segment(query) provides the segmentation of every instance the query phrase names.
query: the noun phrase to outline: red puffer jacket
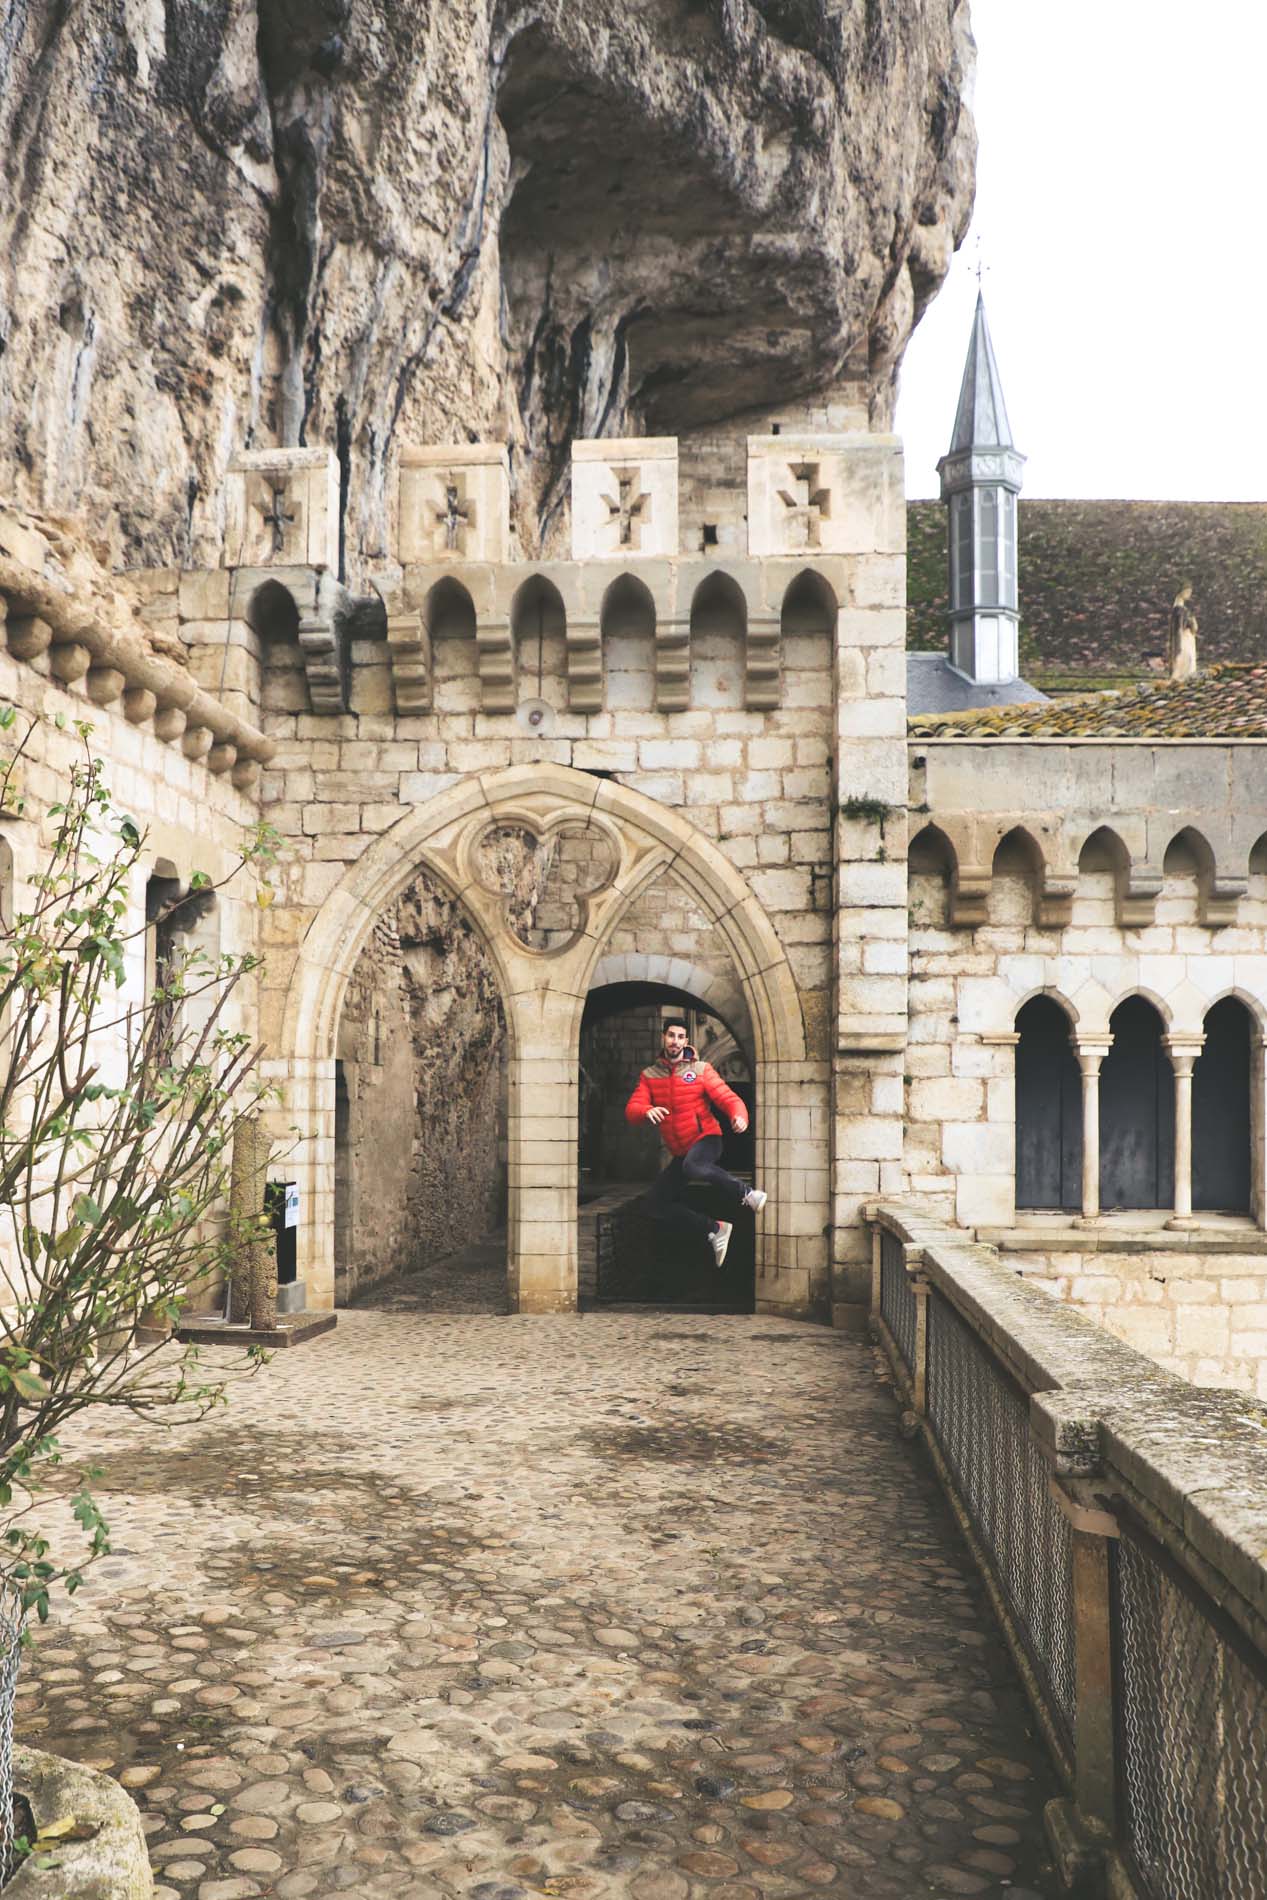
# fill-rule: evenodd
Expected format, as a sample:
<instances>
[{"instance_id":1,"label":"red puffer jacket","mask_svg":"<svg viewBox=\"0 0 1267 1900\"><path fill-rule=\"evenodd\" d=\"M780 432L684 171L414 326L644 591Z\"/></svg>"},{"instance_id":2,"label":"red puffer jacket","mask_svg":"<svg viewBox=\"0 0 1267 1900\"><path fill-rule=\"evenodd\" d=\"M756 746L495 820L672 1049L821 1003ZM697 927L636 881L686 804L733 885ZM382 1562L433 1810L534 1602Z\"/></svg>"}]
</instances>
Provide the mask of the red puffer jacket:
<instances>
[{"instance_id":1,"label":"red puffer jacket","mask_svg":"<svg viewBox=\"0 0 1267 1900\"><path fill-rule=\"evenodd\" d=\"M698 1061L695 1051L688 1046L680 1063L672 1065L661 1059L643 1070L625 1111L628 1123L638 1124L652 1107L665 1107L669 1112L656 1131L672 1155L681 1157L700 1138L723 1133L709 1105L714 1103L729 1119L747 1112L741 1099L725 1084L710 1064Z\"/></svg>"}]
</instances>

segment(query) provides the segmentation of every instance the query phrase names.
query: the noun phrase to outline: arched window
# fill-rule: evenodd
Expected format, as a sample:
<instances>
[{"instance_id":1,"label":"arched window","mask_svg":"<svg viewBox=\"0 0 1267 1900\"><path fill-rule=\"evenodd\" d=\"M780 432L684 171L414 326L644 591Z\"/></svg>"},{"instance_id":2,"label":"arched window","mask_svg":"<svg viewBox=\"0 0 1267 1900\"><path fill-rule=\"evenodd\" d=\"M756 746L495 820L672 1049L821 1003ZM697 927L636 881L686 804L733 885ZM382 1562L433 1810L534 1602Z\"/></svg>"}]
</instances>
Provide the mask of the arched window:
<instances>
[{"instance_id":1,"label":"arched window","mask_svg":"<svg viewBox=\"0 0 1267 1900\"><path fill-rule=\"evenodd\" d=\"M480 700L479 673L475 610L470 595L460 583L446 576L433 587L428 597L424 616L430 638L434 707L437 712L468 712L478 708Z\"/></svg>"},{"instance_id":2,"label":"arched window","mask_svg":"<svg viewBox=\"0 0 1267 1900\"><path fill-rule=\"evenodd\" d=\"M1015 827L1000 840L993 857L991 888L988 902L989 922L993 924L1029 924L1035 917L1037 900L1042 888L1044 864L1041 852L1034 838L1023 827Z\"/></svg>"},{"instance_id":3,"label":"arched window","mask_svg":"<svg viewBox=\"0 0 1267 1900\"><path fill-rule=\"evenodd\" d=\"M540 699L561 709L566 703L566 609L558 589L544 576L533 576L517 591L510 615L516 655L516 670L520 699Z\"/></svg>"},{"instance_id":4,"label":"arched window","mask_svg":"<svg viewBox=\"0 0 1267 1900\"><path fill-rule=\"evenodd\" d=\"M743 709L745 701L747 611L743 593L732 577L718 571L707 578L696 591L691 605L691 704L714 708Z\"/></svg>"},{"instance_id":5,"label":"arched window","mask_svg":"<svg viewBox=\"0 0 1267 1900\"><path fill-rule=\"evenodd\" d=\"M1163 1024L1159 1012L1146 998L1134 996L1122 1001L1110 1019L1112 1043L1100 1075L1100 1197L1103 1210L1171 1207L1174 1176L1174 1073L1163 1046Z\"/></svg>"},{"instance_id":6,"label":"arched window","mask_svg":"<svg viewBox=\"0 0 1267 1900\"><path fill-rule=\"evenodd\" d=\"M184 1035L198 1036L209 1020L217 1000L209 984L219 950L219 925L216 895L213 890L192 890L163 859L146 884L145 1001L155 1003L155 1046L164 1061L172 1056Z\"/></svg>"},{"instance_id":7,"label":"arched window","mask_svg":"<svg viewBox=\"0 0 1267 1900\"><path fill-rule=\"evenodd\" d=\"M1024 1005L1016 1017L1017 1042L1015 1064L1016 1208L1078 1209L1081 1204L1082 1138L1080 1069L1071 1043L1069 1018L1059 1004L1049 996L1036 996Z\"/></svg>"},{"instance_id":8,"label":"arched window","mask_svg":"<svg viewBox=\"0 0 1267 1900\"><path fill-rule=\"evenodd\" d=\"M643 581L632 575L622 575L612 582L604 594L600 616L602 656L606 685L605 703L609 709L624 711L650 711L656 703L655 607L653 597Z\"/></svg>"},{"instance_id":9,"label":"arched window","mask_svg":"<svg viewBox=\"0 0 1267 1900\"><path fill-rule=\"evenodd\" d=\"M908 851L908 898L911 928L945 929L948 925L950 893L955 867L954 849L946 835L930 821L911 840Z\"/></svg>"},{"instance_id":10,"label":"arched window","mask_svg":"<svg viewBox=\"0 0 1267 1900\"><path fill-rule=\"evenodd\" d=\"M822 575L809 568L797 575L785 592L780 613L781 664L783 677L782 702L798 708L825 708L831 706L834 638L838 612L837 595Z\"/></svg>"},{"instance_id":11,"label":"arched window","mask_svg":"<svg viewBox=\"0 0 1267 1900\"><path fill-rule=\"evenodd\" d=\"M1205 1043L1194 1065L1192 1088L1192 1203L1194 1210L1248 1213L1251 1207L1251 1052L1253 1024L1248 1008L1236 998L1228 997L1214 1004L1204 1021Z\"/></svg>"}]
</instances>

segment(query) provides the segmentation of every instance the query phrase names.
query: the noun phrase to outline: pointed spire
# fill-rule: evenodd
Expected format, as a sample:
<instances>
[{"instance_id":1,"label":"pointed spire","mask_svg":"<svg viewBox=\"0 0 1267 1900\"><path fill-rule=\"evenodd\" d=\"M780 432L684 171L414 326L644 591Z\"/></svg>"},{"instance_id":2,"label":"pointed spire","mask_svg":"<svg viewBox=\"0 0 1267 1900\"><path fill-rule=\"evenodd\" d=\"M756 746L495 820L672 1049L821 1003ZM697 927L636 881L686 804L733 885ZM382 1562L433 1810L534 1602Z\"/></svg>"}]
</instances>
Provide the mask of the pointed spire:
<instances>
[{"instance_id":1,"label":"pointed spire","mask_svg":"<svg viewBox=\"0 0 1267 1900\"><path fill-rule=\"evenodd\" d=\"M979 291L949 452L951 456L979 448L1010 448L1014 447L999 375L985 314L983 298Z\"/></svg>"}]
</instances>

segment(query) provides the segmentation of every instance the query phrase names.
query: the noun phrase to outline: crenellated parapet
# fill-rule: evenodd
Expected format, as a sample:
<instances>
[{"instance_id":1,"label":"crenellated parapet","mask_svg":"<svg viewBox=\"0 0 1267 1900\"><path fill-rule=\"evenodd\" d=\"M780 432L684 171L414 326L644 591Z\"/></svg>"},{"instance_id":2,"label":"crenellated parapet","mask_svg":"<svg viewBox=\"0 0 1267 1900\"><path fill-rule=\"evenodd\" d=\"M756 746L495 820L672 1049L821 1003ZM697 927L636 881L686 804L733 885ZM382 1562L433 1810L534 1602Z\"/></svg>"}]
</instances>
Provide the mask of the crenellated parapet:
<instances>
[{"instance_id":1,"label":"crenellated parapet","mask_svg":"<svg viewBox=\"0 0 1267 1900\"><path fill-rule=\"evenodd\" d=\"M545 598L561 631L567 709L593 715L608 708L607 658L613 641L634 624L649 633L655 710L680 713L692 706L692 649L699 626L724 608L741 653L741 709L769 713L784 704L784 650L789 598L808 576L837 610L854 603L854 562L874 555L876 500L856 436L749 437L746 486L726 491L723 509L685 548L679 524L679 458L676 438L576 441L571 454L571 558L536 563L519 554L511 514L508 450L502 443L405 446L394 470L388 548L356 587L340 577L339 468L332 450L255 450L239 455L229 468L221 571L229 580L225 618L266 641L280 629L300 651L310 712L335 715L350 711L351 642L358 634L385 641L395 713L404 716L435 707L438 644L459 634L472 642L481 714L510 716L531 696L519 676L525 627ZM889 540L900 551L903 524L895 519ZM194 647L217 641L184 631Z\"/></svg>"},{"instance_id":2,"label":"crenellated parapet","mask_svg":"<svg viewBox=\"0 0 1267 1900\"><path fill-rule=\"evenodd\" d=\"M1181 860L1195 881L1197 924L1215 932L1239 923L1253 865L1267 840L1262 815L1267 806L1267 752L1228 741L1156 742L1122 740L1055 742L955 741L921 738L911 741L911 830L943 857L948 881L948 923L971 928L986 923L1001 851L1026 858L1034 897L1034 923L1056 930L1069 924L1081 872L1091 860L1112 871L1115 921L1120 930L1142 931L1157 922L1168 870Z\"/></svg>"}]
</instances>

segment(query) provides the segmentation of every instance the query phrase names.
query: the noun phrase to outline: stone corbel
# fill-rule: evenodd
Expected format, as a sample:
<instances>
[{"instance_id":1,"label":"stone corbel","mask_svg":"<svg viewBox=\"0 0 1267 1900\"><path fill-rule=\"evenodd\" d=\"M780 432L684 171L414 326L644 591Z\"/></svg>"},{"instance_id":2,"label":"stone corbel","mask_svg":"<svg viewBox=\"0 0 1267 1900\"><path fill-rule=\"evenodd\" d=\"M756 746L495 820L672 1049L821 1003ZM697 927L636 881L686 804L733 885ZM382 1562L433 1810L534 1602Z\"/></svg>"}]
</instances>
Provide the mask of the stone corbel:
<instances>
[{"instance_id":1,"label":"stone corbel","mask_svg":"<svg viewBox=\"0 0 1267 1900\"><path fill-rule=\"evenodd\" d=\"M421 609L406 606L400 592L384 597L386 637L397 714L401 717L430 711L433 701L432 658L431 638Z\"/></svg>"},{"instance_id":2,"label":"stone corbel","mask_svg":"<svg viewBox=\"0 0 1267 1900\"><path fill-rule=\"evenodd\" d=\"M690 634L689 616L675 617L656 621L655 644L656 709L663 712L686 710L689 706Z\"/></svg>"},{"instance_id":3,"label":"stone corbel","mask_svg":"<svg viewBox=\"0 0 1267 1900\"><path fill-rule=\"evenodd\" d=\"M338 587L324 574L319 578L313 610L300 616L298 634L313 713L338 714L347 710L349 662L346 636L340 624L339 608L341 604Z\"/></svg>"},{"instance_id":4,"label":"stone corbel","mask_svg":"<svg viewBox=\"0 0 1267 1900\"><path fill-rule=\"evenodd\" d=\"M984 924L988 921L988 901L992 885L992 871L990 866L960 865L953 875L950 894L949 919L953 927L971 927Z\"/></svg>"},{"instance_id":5,"label":"stone corbel","mask_svg":"<svg viewBox=\"0 0 1267 1900\"><path fill-rule=\"evenodd\" d=\"M479 677L481 684L481 710L486 713L514 711L516 699L516 674L514 636L509 620L477 623L476 638Z\"/></svg>"},{"instance_id":6,"label":"stone corbel","mask_svg":"<svg viewBox=\"0 0 1267 1900\"><path fill-rule=\"evenodd\" d=\"M585 713L601 712L603 703L603 666L601 640L601 623L598 619L580 620L568 617L566 635L566 651L569 711Z\"/></svg>"},{"instance_id":7,"label":"stone corbel","mask_svg":"<svg viewBox=\"0 0 1267 1900\"><path fill-rule=\"evenodd\" d=\"M1048 874L1045 878L1038 898L1038 922L1040 927L1055 928L1065 928L1071 921L1073 900L1077 890L1078 879L1076 871L1069 874Z\"/></svg>"},{"instance_id":8,"label":"stone corbel","mask_svg":"<svg viewBox=\"0 0 1267 1900\"><path fill-rule=\"evenodd\" d=\"M1117 893L1117 921L1120 928L1127 929L1148 927L1154 922L1156 903L1163 887L1163 880L1160 873L1132 866L1120 884Z\"/></svg>"},{"instance_id":9,"label":"stone corbel","mask_svg":"<svg viewBox=\"0 0 1267 1900\"><path fill-rule=\"evenodd\" d=\"M745 705L747 709L763 711L776 710L781 702L781 621L778 615L762 615L749 618L746 632L745 651Z\"/></svg>"},{"instance_id":10,"label":"stone corbel","mask_svg":"<svg viewBox=\"0 0 1267 1900\"><path fill-rule=\"evenodd\" d=\"M1198 908L1199 922L1209 928L1216 929L1236 924L1240 900L1248 890L1248 879L1221 875L1216 871L1208 884L1200 892Z\"/></svg>"}]
</instances>

